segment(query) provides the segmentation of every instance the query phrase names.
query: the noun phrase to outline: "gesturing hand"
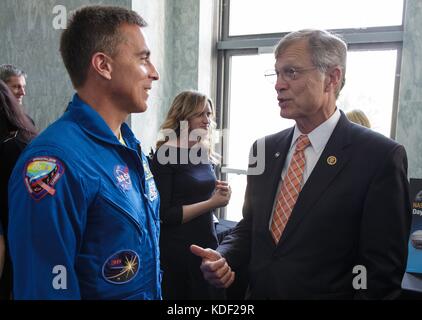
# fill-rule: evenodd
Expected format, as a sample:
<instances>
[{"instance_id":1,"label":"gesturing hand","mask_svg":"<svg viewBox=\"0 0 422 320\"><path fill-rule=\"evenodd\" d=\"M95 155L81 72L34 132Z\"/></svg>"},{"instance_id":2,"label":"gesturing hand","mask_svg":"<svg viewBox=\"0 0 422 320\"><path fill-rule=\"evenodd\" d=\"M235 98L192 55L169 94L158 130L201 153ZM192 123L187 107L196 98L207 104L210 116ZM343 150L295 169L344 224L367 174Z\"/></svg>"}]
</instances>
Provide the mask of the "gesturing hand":
<instances>
[{"instance_id":1,"label":"gesturing hand","mask_svg":"<svg viewBox=\"0 0 422 320\"><path fill-rule=\"evenodd\" d=\"M190 249L193 254L202 258L202 262L200 268L202 272L204 277L209 283L218 288L228 288L232 284L235 279L235 272L232 271L225 258L224 258L216 251L208 248L206 249L196 245L191 245Z\"/></svg>"}]
</instances>

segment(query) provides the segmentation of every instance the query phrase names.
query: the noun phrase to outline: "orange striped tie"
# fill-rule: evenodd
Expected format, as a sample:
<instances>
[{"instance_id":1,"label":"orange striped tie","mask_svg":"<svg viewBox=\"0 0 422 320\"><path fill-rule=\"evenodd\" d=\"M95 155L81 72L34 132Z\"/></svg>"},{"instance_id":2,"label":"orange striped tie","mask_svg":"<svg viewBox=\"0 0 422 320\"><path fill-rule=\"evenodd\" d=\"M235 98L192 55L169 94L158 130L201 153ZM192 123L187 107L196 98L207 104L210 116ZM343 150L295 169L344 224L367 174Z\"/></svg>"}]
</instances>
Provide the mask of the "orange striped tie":
<instances>
[{"instance_id":1,"label":"orange striped tie","mask_svg":"<svg viewBox=\"0 0 422 320\"><path fill-rule=\"evenodd\" d=\"M305 166L305 158L304 151L310 143L309 139L307 135L300 135L297 141L296 147L289 166L278 195L271 225L271 235L277 245L293 209L301 189L301 183Z\"/></svg>"}]
</instances>

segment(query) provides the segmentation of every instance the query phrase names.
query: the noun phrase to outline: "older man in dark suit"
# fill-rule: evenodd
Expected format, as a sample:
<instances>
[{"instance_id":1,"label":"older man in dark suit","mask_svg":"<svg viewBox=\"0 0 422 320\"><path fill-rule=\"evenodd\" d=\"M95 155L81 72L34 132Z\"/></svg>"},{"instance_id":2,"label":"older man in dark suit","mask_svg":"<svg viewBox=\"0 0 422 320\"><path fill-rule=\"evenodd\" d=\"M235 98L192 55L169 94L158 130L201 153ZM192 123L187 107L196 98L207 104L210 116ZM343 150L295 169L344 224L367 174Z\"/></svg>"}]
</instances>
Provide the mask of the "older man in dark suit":
<instances>
[{"instance_id":1,"label":"older man in dark suit","mask_svg":"<svg viewBox=\"0 0 422 320\"><path fill-rule=\"evenodd\" d=\"M340 38L328 32L319 30L303 30L289 34L280 41L275 51L275 72L266 76L274 76L281 117L296 120L294 127L264 138L256 143L251 151L257 150L260 142L265 144L265 171L258 175L249 174L243 210L243 218L232 232L215 251L192 245L191 251L203 258L201 268L205 278L218 287L229 287L234 280L234 270L246 265L249 267L249 286L247 297L253 299L322 299L395 298L399 295L401 280L405 270L411 213L408 192L406 152L401 145L370 130L350 122L336 106L337 97L345 82L347 46Z\"/></svg>"}]
</instances>

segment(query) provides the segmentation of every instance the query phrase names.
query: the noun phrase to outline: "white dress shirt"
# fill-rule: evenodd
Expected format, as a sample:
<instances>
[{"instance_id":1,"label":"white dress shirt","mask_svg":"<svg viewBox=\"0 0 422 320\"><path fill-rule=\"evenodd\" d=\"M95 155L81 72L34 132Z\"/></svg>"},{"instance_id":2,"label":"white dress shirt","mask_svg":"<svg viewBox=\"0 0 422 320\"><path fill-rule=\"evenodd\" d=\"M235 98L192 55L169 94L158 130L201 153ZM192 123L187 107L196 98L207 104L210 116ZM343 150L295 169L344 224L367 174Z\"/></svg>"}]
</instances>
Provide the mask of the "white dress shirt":
<instances>
[{"instance_id":1,"label":"white dress shirt","mask_svg":"<svg viewBox=\"0 0 422 320\"><path fill-rule=\"evenodd\" d=\"M321 124L307 135L310 141L310 145L304 150L305 159L306 161L303 176L301 183L302 188L311 174L336 126L341 116L339 109L337 107L336 110L331 117ZM288 168L296 147L298 137L302 134L296 124L295 126L293 136L290 148L285 160L277 192L274 201L271 218L269 222L269 228L271 228L272 215L273 215L275 209L277 197L282 184L282 182L287 173Z\"/></svg>"}]
</instances>

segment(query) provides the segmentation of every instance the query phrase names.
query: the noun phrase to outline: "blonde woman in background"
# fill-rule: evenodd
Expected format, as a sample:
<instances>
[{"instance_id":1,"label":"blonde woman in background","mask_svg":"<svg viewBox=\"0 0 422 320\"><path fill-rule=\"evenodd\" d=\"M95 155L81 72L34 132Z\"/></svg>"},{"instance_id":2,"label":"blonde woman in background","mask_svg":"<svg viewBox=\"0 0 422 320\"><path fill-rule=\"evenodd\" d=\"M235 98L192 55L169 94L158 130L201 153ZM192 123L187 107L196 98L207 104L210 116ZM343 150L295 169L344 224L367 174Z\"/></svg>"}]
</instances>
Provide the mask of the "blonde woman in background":
<instances>
[{"instance_id":1,"label":"blonde woman in background","mask_svg":"<svg viewBox=\"0 0 422 320\"><path fill-rule=\"evenodd\" d=\"M369 120L363 111L359 110L360 109L356 109L348 112L346 114L347 117L350 121L368 128L372 128L371 127Z\"/></svg>"},{"instance_id":2,"label":"blonde woman in background","mask_svg":"<svg viewBox=\"0 0 422 320\"><path fill-rule=\"evenodd\" d=\"M217 157L213 149L212 134L215 124L214 119L215 113L212 101L204 94L194 91L185 91L177 95L172 104L165 120L161 128L163 133L168 135L157 142L157 149L152 162L152 171L160 194L161 202L160 214L161 222L160 246L161 254L161 266L163 270L162 292L163 298L168 300L183 299L207 299L224 298L223 292L212 288L204 279L200 270L201 260L190 252L189 248L192 243L201 243L206 247L217 248L218 242L213 217L214 209L226 206L230 200L231 190L227 183L216 179L214 167L217 162Z\"/></svg>"}]
</instances>

